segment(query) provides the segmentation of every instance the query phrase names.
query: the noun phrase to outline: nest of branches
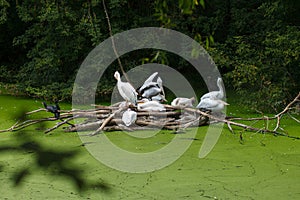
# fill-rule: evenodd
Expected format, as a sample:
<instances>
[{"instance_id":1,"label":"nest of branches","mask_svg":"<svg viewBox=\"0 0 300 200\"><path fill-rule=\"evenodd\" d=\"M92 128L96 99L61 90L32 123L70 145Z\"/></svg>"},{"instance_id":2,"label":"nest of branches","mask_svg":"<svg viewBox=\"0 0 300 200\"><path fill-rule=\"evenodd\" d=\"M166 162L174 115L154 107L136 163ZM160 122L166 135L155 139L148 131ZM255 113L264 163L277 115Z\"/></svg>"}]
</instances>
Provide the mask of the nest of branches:
<instances>
[{"instance_id":1,"label":"nest of branches","mask_svg":"<svg viewBox=\"0 0 300 200\"><path fill-rule=\"evenodd\" d=\"M233 118L221 117L208 111L204 112L198 109L185 107L177 107L165 104L164 105L165 111L153 111L137 110L135 107L130 109L137 111L137 118L133 124L129 126L126 126L121 119L124 112L129 107L119 107L117 104L108 106L98 105L93 105L94 108L82 110L60 110L60 118L51 117L35 119L21 120L17 121L14 125L9 128L4 130L0 130L0 132L17 131L32 125L49 121L59 121L52 127L44 131L48 133L63 126L65 132L85 131L89 131L91 136L98 134L104 131L129 131L146 130L161 129L172 130L176 132L182 132L188 128L208 125L210 123L223 123L227 124L229 130L234 133L233 126L242 128L247 131L266 133L300 139L300 137L289 135L281 126L280 121L284 115L288 115L299 124L299 120L291 115L290 111L294 111L299 112L300 92L295 99L286 106L286 108L279 113L271 117L266 116L254 118ZM259 128L241 123L238 121L259 121L262 120L267 122L265 126ZM25 113L25 115L33 115L34 113L48 111L41 107L40 109ZM276 127L270 130L267 124L271 121L275 121Z\"/></svg>"}]
</instances>

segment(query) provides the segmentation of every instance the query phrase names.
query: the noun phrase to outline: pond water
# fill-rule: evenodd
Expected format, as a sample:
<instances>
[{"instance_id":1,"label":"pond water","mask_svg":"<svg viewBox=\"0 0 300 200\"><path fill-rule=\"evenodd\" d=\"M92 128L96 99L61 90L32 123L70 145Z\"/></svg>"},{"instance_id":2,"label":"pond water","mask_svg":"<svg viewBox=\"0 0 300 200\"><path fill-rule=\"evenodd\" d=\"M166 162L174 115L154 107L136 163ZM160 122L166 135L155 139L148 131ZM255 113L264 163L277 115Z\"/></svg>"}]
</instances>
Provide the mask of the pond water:
<instances>
[{"instance_id":1,"label":"pond water","mask_svg":"<svg viewBox=\"0 0 300 200\"><path fill-rule=\"evenodd\" d=\"M54 131L50 134L45 134L35 127L28 127L27 132L13 133L0 133L0 148L17 145L23 133L29 135L32 140L36 141L50 151L51 149L77 152L76 156L66 165L79 167L84 179L92 181L102 181L110 190L104 190L98 187L92 187L88 190L80 192L69 178L58 176L46 166L42 169L37 167L35 153L28 151L23 152L7 151L0 152L0 179L1 183L0 192L1 199L130 199L300 199L300 140L250 132L245 132L240 129L235 129L237 134L233 134L225 127L217 144L207 157L199 159L198 154L204 138L207 127L201 127L197 130L197 134L188 150L174 163L162 169L148 173L141 173L137 174L121 172L110 168L101 163L91 156L84 146L76 133L66 133L61 129ZM120 132L113 132L105 133L114 143L134 152L146 152L161 148L173 138L174 134L168 131L162 131L151 138L143 139L137 139ZM32 110L42 107L40 100L28 99L6 96L0 96L0 129L8 128L14 123L16 114L20 109ZM25 167L30 168L30 173L19 186L14 186L12 179L17 171ZM289 134L300 136L300 128L297 123L284 118L282 122ZM239 111L238 107L231 104L227 112L234 113L239 116L245 116L244 111ZM69 109L71 105L61 104L62 109ZM40 113L36 116L52 116L48 113ZM190 139L185 134L181 134L180 139ZM49 127L54 126L55 122L49 122L45 126ZM243 135L243 141L239 140L241 131Z\"/></svg>"}]
</instances>

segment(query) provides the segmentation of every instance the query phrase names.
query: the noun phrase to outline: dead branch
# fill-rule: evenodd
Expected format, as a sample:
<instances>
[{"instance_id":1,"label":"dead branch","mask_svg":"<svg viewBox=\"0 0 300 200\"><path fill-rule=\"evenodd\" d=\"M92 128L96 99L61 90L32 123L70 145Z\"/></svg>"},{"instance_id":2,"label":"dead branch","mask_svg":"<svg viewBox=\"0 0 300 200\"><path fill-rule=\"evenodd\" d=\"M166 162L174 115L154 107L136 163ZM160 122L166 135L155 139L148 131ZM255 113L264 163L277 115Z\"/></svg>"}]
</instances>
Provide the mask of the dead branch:
<instances>
[{"instance_id":1,"label":"dead branch","mask_svg":"<svg viewBox=\"0 0 300 200\"><path fill-rule=\"evenodd\" d=\"M19 121L16 123L11 127L7 129L1 130L0 131L1 132L6 132L17 131L23 129L32 125L37 124L43 122L49 121L53 121L57 120L57 119L53 117L54 118L47 118L32 120L27 120L25 121L20 123Z\"/></svg>"},{"instance_id":2,"label":"dead branch","mask_svg":"<svg viewBox=\"0 0 300 200\"><path fill-rule=\"evenodd\" d=\"M101 126L94 132L89 135L93 136L99 134L104 128L106 125L107 124L110 122L115 115L120 113L122 111L128 108L129 107L122 107L120 108L116 111L112 113L109 117L105 119Z\"/></svg>"},{"instance_id":3,"label":"dead branch","mask_svg":"<svg viewBox=\"0 0 300 200\"><path fill-rule=\"evenodd\" d=\"M298 123L300 123L300 120L299 120L294 117L289 113L288 114L290 118L291 118Z\"/></svg>"},{"instance_id":4,"label":"dead branch","mask_svg":"<svg viewBox=\"0 0 300 200\"><path fill-rule=\"evenodd\" d=\"M276 117L274 116L272 117L265 116L261 117L249 118L244 118L236 117L238 118L232 117L226 117L225 119L232 121L252 121L267 120L265 121L276 119Z\"/></svg>"},{"instance_id":5,"label":"dead branch","mask_svg":"<svg viewBox=\"0 0 300 200\"><path fill-rule=\"evenodd\" d=\"M162 112L152 112L133 109L137 111L137 121L129 127L125 126L122 120L122 112L129 107L118 107L118 105L102 106L104 105L93 105L94 108L82 110L78 109L68 110L61 110L60 120L62 121L52 127L47 129L44 133L48 133L64 125L69 125L65 130L66 132L83 131L95 131L89 135L95 135L104 131L120 130L127 131L145 130L162 129L180 131L185 131L185 129L192 127L197 127L206 125L209 123L226 123L230 131L234 134L234 126L243 128L246 131L251 131L276 135L284 136L292 138L300 139L299 137L288 135L280 126L280 120L284 114L288 114L292 119L299 123L300 121L294 117L288 112L295 102L299 101L300 93L292 102L287 105L283 111L272 117L265 116L253 118L222 118L214 115L209 112L203 112L194 108L176 107L164 104L166 111ZM16 131L30 126L36 124L48 121L56 121L57 119L53 117L48 118L34 119L22 121L18 121L8 129L0 130L2 132ZM269 129L269 124L272 120L277 120L276 127L273 131ZM254 127L254 124L260 120L264 120L264 127L260 128ZM39 109L26 113L26 115L31 115L38 112L45 111L45 109ZM254 121L254 123L247 125L236 121ZM74 125L68 122L75 119L81 119Z\"/></svg>"},{"instance_id":6,"label":"dead branch","mask_svg":"<svg viewBox=\"0 0 300 200\"><path fill-rule=\"evenodd\" d=\"M288 112L288 111L293 104L298 101L299 101L300 97L300 91L296 97L295 97L293 101L288 104L283 111L282 111L276 115L275 116L277 119L276 128L275 126L274 131L275 131L279 130L277 129L280 128L280 120L285 113Z\"/></svg>"},{"instance_id":7,"label":"dead branch","mask_svg":"<svg viewBox=\"0 0 300 200\"><path fill-rule=\"evenodd\" d=\"M28 115L42 111L46 111L46 109L44 108L39 108L39 109L25 113Z\"/></svg>"},{"instance_id":8,"label":"dead branch","mask_svg":"<svg viewBox=\"0 0 300 200\"><path fill-rule=\"evenodd\" d=\"M244 128L246 130L254 131L262 133L271 133L275 135L285 136L288 137L296 139L300 139L300 137L287 135L286 133L282 133L275 130L271 130L258 128L247 125L241 123L233 122L235 121L230 121L225 119L221 119L217 117L201 111L191 108L186 108L184 109L190 112L195 112L207 117L210 119L213 119L219 122L221 122L232 125Z\"/></svg>"},{"instance_id":9,"label":"dead branch","mask_svg":"<svg viewBox=\"0 0 300 200\"><path fill-rule=\"evenodd\" d=\"M118 53L116 48L114 39L111 25L109 17L106 6L105 1L106 0L102 0L102 2L103 6L107 21L108 25L109 32L112 44L112 47L115 54L117 58L118 63L120 67L121 71L125 78L127 82L131 84L132 85L122 65L121 61L119 57L120 57Z\"/></svg>"},{"instance_id":10,"label":"dead branch","mask_svg":"<svg viewBox=\"0 0 300 200\"><path fill-rule=\"evenodd\" d=\"M73 116L75 117L71 117L65 120L62 120L62 122L58 123L53 127L48 129L44 132L45 134L50 132L65 124L68 124L74 127L76 127L74 125L67 123L70 121L76 118L78 118L78 116Z\"/></svg>"},{"instance_id":11,"label":"dead branch","mask_svg":"<svg viewBox=\"0 0 300 200\"><path fill-rule=\"evenodd\" d=\"M300 91L296 97L295 97L293 101L288 104L283 111L282 111L276 115L275 114L276 118L278 116L280 116L287 112L290 108L295 102L300 101Z\"/></svg>"}]
</instances>

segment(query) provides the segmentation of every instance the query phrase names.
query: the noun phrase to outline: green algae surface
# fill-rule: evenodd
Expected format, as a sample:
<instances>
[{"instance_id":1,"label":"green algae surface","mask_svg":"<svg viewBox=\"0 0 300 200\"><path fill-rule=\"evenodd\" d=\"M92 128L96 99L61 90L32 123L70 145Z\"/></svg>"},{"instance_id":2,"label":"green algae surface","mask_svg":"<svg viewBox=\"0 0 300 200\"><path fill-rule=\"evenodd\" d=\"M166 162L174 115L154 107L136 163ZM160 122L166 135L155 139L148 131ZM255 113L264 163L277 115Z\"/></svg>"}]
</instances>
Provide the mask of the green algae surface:
<instances>
[{"instance_id":1,"label":"green algae surface","mask_svg":"<svg viewBox=\"0 0 300 200\"><path fill-rule=\"evenodd\" d=\"M56 130L49 134L44 134L39 127L28 127L25 131L17 132L0 133L0 148L4 146L15 146L19 144L23 133L27 135L46 149L64 151L74 151L78 153L65 165L78 168L86 181L93 182L102 182L107 188L92 186L84 190L79 190L70 177L58 176L46 167L42 169L35 165L35 153L30 151L19 152L11 151L0 152L0 199L300 199L300 141L295 139L251 132L245 132L238 128L234 128L237 133L233 134L225 127L216 145L206 158L199 159L198 154L206 133L207 127L200 127L195 138L188 138L185 133L180 135L180 139L194 140L188 149L177 161L162 169L147 173L126 173L109 168L97 160L89 153L76 133L65 133L62 129ZM146 139L139 139L133 138L121 132L111 132L105 133L116 145L133 152L148 152L161 148L175 137L170 131L161 131L154 136ZM0 129L8 128L15 123L17 112L22 109L33 110L42 107L40 100L18 98L9 96L0 96ZM290 135L300 136L300 129L299 124L285 117L282 122ZM14 181L17 172L24 167L30 169L30 174L23 179L21 183L16 185ZM238 116L245 116L246 111L232 104L226 112ZM56 122L50 122L43 125L47 128L53 126ZM51 114L42 112L34 116L51 116ZM67 104L61 104L62 109L68 109L72 106Z\"/></svg>"}]
</instances>

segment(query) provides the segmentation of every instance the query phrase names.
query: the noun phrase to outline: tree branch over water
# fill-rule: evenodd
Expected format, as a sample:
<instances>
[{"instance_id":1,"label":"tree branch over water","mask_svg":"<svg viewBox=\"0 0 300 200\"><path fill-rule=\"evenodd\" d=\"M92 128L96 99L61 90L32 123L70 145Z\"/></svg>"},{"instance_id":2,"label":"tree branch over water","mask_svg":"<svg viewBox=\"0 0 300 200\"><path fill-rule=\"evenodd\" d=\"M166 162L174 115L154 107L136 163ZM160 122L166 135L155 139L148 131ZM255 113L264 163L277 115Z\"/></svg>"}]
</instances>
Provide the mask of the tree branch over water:
<instances>
[{"instance_id":1,"label":"tree branch over water","mask_svg":"<svg viewBox=\"0 0 300 200\"><path fill-rule=\"evenodd\" d=\"M204 112L198 109L174 106L164 104L165 112L159 112L155 111L151 112L143 110L136 110L137 114L137 119L134 125L126 127L121 120L123 112L129 107L120 108L117 104L108 106L98 105L93 105L95 108L83 110L61 110L60 119L61 121L51 128L47 129L44 133L48 133L64 125L68 124L71 126L64 127L66 132L83 131L94 131L91 136L101 133L103 131L112 131L117 130L132 131L158 129L163 129L176 131L176 132L184 130L190 127L196 127L208 125L211 121L219 123L226 123L230 131L234 134L234 130L233 126L240 127L247 131L274 134L272 135L284 136L297 139L300 139L300 137L290 135L279 125L283 115L287 114L292 117L289 112L292 110L294 105L300 101L300 92L285 108L285 109L272 117L262 116L264 117L246 118L221 118L209 112ZM48 121L54 121L58 119L51 117L49 118L31 119L23 121L19 121L11 127L4 130L0 130L0 132L17 131L32 125L42 123ZM262 121L266 121L266 122L264 127L260 128L238 122L236 121ZM269 128L269 122L275 120L276 126L273 130ZM83 119L79 123L70 125L69 121L73 121L75 119ZM28 115L43 111L42 109L37 109L37 110L26 113ZM297 118L291 118L297 122Z\"/></svg>"}]
</instances>

